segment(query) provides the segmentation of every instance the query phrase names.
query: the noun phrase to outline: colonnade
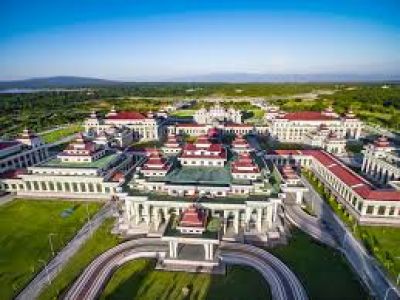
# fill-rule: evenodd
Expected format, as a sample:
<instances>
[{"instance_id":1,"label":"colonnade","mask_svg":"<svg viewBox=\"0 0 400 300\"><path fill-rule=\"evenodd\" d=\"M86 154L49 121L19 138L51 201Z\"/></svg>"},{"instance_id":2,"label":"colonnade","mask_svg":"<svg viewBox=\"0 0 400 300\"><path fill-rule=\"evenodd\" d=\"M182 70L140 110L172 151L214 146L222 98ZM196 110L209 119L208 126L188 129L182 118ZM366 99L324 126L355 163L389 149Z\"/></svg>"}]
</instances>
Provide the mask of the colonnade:
<instances>
[{"instance_id":1,"label":"colonnade","mask_svg":"<svg viewBox=\"0 0 400 300\"><path fill-rule=\"evenodd\" d=\"M169 240L169 254L170 258L178 258L179 251L179 244L192 244L189 239L185 239L186 242L182 243L177 239L173 240ZM214 244L206 241L205 239L202 243L202 244L204 248L205 260L213 260L214 258Z\"/></svg>"},{"instance_id":2,"label":"colonnade","mask_svg":"<svg viewBox=\"0 0 400 300\"><path fill-rule=\"evenodd\" d=\"M400 178L400 168L397 167L387 162L383 161L383 159L375 157L366 153L365 153L361 170L370 177L377 182L379 182L382 184L387 184L388 181L395 180Z\"/></svg>"},{"instance_id":3,"label":"colonnade","mask_svg":"<svg viewBox=\"0 0 400 300\"><path fill-rule=\"evenodd\" d=\"M264 232L271 228L276 220L278 203L268 203L264 206L248 206L244 204L237 208L225 208L221 203L217 208L212 205L206 205L209 203L204 203L203 209L207 211L209 216L220 218L221 222L221 227L224 234L230 230L237 235L242 227L246 231L250 231L254 230L260 233ZM161 224L169 218L171 214L181 215L183 211L187 208L187 204L183 203L175 203L168 206L166 202L160 201L161 206L156 206L145 201L138 202L125 200L125 222L129 225L135 226L140 224L144 224L148 227L158 228Z\"/></svg>"}]
</instances>

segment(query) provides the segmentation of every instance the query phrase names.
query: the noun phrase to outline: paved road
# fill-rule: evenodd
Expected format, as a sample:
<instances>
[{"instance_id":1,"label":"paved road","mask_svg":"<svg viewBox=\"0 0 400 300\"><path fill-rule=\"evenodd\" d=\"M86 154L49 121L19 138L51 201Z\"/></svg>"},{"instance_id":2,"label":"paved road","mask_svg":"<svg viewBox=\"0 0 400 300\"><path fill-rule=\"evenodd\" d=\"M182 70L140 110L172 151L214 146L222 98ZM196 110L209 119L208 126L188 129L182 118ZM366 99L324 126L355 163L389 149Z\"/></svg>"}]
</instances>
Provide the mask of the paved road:
<instances>
[{"instance_id":1,"label":"paved road","mask_svg":"<svg viewBox=\"0 0 400 300\"><path fill-rule=\"evenodd\" d=\"M61 270L62 268L68 261L78 250L83 243L90 237L92 232L96 230L103 222L108 217L112 215L112 209L110 204L106 204L91 220L90 222L86 223L71 241L47 264L47 273L46 268L42 270L16 298L18 300L31 300L36 298L40 293L43 288L47 285L49 280L52 281Z\"/></svg>"},{"instance_id":2,"label":"paved road","mask_svg":"<svg viewBox=\"0 0 400 300\"><path fill-rule=\"evenodd\" d=\"M348 229L325 202L304 177L302 178L304 185L308 187L310 192L308 196L310 201L313 203L314 209L327 226L331 232L339 242L340 246L340 250L344 255L360 278L377 299L392 300L400 300L400 293L398 289L385 275L374 258L369 255L359 241L353 237L352 233Z\"/></svg>"},{"instance_id":3,"label":"paved road","mask_svg":"<svg viewBox=\"0 0 400 300\"><path fill-rule=\"evenodd\" d=\"M313 237L319 241L332 247L337 249L338 245L334 237L328 229L322 222L321 218L315 217L312 216L303 211L299 205L290 203L291 204L285 203L284 209L285 213L285 217L294 225Z\"/></svg>"},{"instance_id":4,"label":"paved road","mask_svg":"<svg viewBox=\"0 0 400 300\"><path fill-rule=\"evenodd\" d=\"M164 255L168 249L168 245L166 242L162 242L159 238L141 238L143 239L132 240L119 245L105 252L94 260L85 270L66 294L65 299L71 300L74 299L85 300L96 299L107 281L110 277L113 271L127 261L144 257L155 257Z\"/></svg>"},{"instance_id":5,"label":"paved road","mask_svg":"<svg viewBox=\"0 0 400 300\"><path fill-rule=\"evenodd\" d=\"M109 250L101 255L90 264L66 294L65 299L70 300L89 300L97 298L108 280L114 271L124 263L128 261L143 257L154 258L164 256L168 248L167 243L163 242L158 238L142 238L144 239L133 240L117 246ZM300 282L296 277L280 260L263 250L253 246L234 243L223 243L220 249L220 257L223 262L230 264L239 264L251 266L258 270L269 284L273 298L281 300L288 299L293 299L304 300L308 299L304 289Z\"/></svg>"}]
</instances>

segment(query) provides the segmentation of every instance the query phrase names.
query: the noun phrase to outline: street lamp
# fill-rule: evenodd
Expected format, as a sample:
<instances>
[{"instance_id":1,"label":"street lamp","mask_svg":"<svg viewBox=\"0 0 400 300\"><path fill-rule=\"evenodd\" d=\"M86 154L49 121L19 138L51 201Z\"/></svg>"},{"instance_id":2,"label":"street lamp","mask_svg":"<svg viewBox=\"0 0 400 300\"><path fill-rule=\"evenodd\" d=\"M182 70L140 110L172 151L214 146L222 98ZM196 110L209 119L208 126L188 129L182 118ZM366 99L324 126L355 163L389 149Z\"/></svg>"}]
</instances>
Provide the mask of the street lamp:
<instances>
[{"instance_id":1,"label":"street lamp","mask_svg":"<svg viewBox=\"0 0 400 300\"><path fill-rule=\"evenodd\" d=\"M44 264L45 272L46 272L47 282L49 286L51 283L50 277L49 274L48 267L46 263L47 262L41 259L38 260L38 261Z\"/></svg>"},{"instance_id":2,"label":"street lamp","mask_svg":"<svg viewBox=\"0 0 400 300\"><path fill-rule=\"evenodd\" d=\"M57 235L54 233L49 233L48 236L50 247L52 254L53 258L55 254L53 245L51 237L52 236Z\"/></svg>"},{"instance_id":3,"label":"street lamp","mask_svg":"<svg viewBox=\"0 0 400 300\"><path fill-rule=\"evenodd\" d=\"M92 234L92 226L89 213L88 207L88 203L86 203L86 210L88 222L90 231L91 236Z\"/></svg>"}]
</instances>

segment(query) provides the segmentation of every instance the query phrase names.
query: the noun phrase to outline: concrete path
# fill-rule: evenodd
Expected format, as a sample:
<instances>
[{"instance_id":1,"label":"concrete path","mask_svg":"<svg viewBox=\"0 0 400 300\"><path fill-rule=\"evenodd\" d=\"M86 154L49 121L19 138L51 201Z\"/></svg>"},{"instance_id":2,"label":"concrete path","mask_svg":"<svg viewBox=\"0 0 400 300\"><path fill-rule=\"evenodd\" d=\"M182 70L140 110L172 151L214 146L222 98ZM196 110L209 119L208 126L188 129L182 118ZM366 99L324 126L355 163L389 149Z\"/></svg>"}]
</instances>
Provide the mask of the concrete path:
<instances>
[{"instance_id":1,"label":"concrete path","mask_svg":"<svg viewBox=\"0 0 400 300\"><path fill-rule=\"evenodd\" d=\"M310 215L303 211L299 205L293 204L285 204L285 216L289 221L291 223L297 227L317 240L331 247L335 248L339 247L338 246L337 242L330 232L325 226L320 218L314 217Z\"/></svg>"},{"instance_id":2,"label":"concrete path","mask_svg":"<svg viewBox=\"0 0 400 300\"><path fill-rule=\"evenodd\" d=\"M70 242L47 264L47 268L43 269L21 292L16 298L18 300L31 300L37 298L44 287L55 278L69 260L79 249L91 235L103 222L106 218L111 216L112 212L112 208L110 204L106 204L89 222L85 224Z\"/></svg>"},{"instance_id":3,"label":"concrete path","mask_svg":"<svg viewBox=\"0 0 400 300\"><path fill-rule=\"evenodd\" d=\"M99 295L114 271L125 262L139 258L155 258L164 256L168 250L168 246L166 242L162 242L159 238L144 238L126 242L107 251L94 260L86 269L66 294L65 299L70 300L89 300L96 299ZM270 286L272 297L277 300L293 299L304 300L308 299L304 289L297 277L278 259L269 253L256 247L248 245L233 243L223 243L220 248L220 258L224 263L245 265L253 267L259 271Z\"/></svg>"}]
</instances>

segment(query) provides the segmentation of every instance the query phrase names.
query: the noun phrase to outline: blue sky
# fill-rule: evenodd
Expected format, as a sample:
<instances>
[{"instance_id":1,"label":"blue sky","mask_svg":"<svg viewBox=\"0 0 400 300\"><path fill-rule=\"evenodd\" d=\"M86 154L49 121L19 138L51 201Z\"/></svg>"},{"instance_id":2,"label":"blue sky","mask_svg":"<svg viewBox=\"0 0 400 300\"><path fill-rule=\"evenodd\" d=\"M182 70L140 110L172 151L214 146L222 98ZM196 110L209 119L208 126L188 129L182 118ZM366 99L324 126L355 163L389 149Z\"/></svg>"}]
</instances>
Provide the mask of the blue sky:
<instances>
[{"instance_id":1,"label":"blue sky","mask_svg":"<svg viewBox=\"0 0 400 300\"><path fill-rule=\"evenodd\" d=\"M190 1L173 1L83 0L33 1L1 0L0 5L0 80L59 75L91 76L111 79L134 80L158 80L202 74L219 73L269 73L276 74L299 73L315 73L400 74L400 1L374 0L300 1L233 1Z\"/></svg>"}]
</instances>

